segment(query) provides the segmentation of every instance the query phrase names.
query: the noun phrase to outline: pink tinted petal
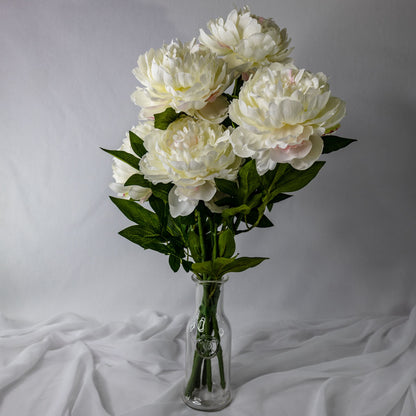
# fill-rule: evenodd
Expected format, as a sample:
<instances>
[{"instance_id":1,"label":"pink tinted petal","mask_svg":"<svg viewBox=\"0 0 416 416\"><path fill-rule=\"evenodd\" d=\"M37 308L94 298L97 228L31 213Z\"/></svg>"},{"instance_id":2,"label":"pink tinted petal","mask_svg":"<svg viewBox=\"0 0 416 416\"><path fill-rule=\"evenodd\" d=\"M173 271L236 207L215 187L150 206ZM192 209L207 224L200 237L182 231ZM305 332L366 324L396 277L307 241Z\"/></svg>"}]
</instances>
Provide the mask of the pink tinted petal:
<instances>
[{"instance_id":1,"label":"pink tinted petal","mask_svg":"<svg viewBox=\"0 0 416 416\"><path fill-rule=\"evenodd\" d=\"M312 135L309 140L312 146L310 152L302 158L293 159L290 163L292 167L298 170L304 170L308 168L319 158L322 153L323 147L323 141L321 137L317 135Z\"/></svg>"},{"instance_id":2,"label":"pink tinted petal","mask_svg":"<svg viewBox=\"0 0 416 416\"><path fill-rule=\"evenodd\" d=\"M283 163L289 162L294 159L298 159L303 158L310 152L312 148L312 144L310 140L304 140L303 142L297 145L287 146L284 150L277 146L273 149L271 151L270 155L274 162Z\"/></svg>"}]
</instances>

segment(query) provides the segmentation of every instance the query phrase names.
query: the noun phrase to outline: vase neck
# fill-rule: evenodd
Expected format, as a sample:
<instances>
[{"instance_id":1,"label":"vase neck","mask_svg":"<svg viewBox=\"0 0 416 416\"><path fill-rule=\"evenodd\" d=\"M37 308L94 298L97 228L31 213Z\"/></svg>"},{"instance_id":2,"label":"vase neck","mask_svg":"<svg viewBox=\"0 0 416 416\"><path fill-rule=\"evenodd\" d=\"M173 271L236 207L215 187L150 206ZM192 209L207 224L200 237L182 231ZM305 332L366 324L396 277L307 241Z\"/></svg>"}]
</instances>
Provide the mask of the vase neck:
<instances>
[{"instance_id":1,"label":"vase neck","mask_svg":"<svg viewBox=\"0 0 416 416\"><path fill-rule=\"evenodd\" d=\"M223 313L223 304L224 288L225 284L228 279L218 280L200 280L193 278L196 285L196 297L195 299L197 308L211 308L214 313L221 314Z\"/></svg>"}]
</instances>

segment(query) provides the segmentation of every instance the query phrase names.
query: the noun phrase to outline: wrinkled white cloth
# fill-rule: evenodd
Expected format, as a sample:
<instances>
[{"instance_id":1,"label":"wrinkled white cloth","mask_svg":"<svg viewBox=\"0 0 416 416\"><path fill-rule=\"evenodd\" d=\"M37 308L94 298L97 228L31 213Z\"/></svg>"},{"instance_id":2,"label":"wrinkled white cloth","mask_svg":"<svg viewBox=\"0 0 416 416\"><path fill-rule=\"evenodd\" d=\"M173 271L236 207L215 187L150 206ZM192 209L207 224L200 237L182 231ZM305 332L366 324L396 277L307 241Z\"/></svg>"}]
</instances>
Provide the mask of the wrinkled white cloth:
<instances>
[{"instance_id":1,"label":"wrinkled white cloth","mask_svg":"<svg viewBox=\"0 0 416 416\"><path fill-rule=\"evenodd\" d=\"M65 314L35 325L30 325L9 320L0 314L0 416L186 416L200 413L186 407L180 399L183 377L185 315L172 318L152 311L144 311L127 321L104 324L72 314ZM230 406L216 414L228 416L416 416L416 306L408 316L361 317L317 322L292 322L262 323L234 334L232 370L233 400Z\"/></svg>"}]
</instances>

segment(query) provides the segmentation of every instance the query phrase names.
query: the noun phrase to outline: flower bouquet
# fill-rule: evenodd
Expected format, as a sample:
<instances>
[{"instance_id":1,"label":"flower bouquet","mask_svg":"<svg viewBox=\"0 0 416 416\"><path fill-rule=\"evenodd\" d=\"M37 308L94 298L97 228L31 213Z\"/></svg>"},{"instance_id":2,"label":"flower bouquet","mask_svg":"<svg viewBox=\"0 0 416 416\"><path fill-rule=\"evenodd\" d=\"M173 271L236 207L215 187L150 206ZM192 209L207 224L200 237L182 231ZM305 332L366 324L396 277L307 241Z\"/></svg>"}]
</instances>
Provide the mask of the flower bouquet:
<instances>
[{"instance_id":1,"label":"flower bouquet","mask_svg":"<svg viewBox=\"0 0 416 416\"><path fill-rule=\"evenodd\" d=\"M332 96L326 76L322 73L312 73L293 64L288 34L271 20L256 16L246 7L241 10L233 10L226 19L219 18L208 23L208 33L201 29L198 40L194 39L187 43L175 40L157 50L152 49L138 57L138 66L132 71L141 85L132 95L133 102L141 107L139 124L132 129L118 150L104 150L113 156L113 176L116 181L109 186L118 196L110 199L134 225L120 231L122 236L146 249L151 249L167 255L171 269L176 272L181 268L191 273L198 286L196 312L188 324L184 401L192 407L205 410L221 409L230 402L229 375L230 335L228 322L221 312L222 286L230 272L240 272L259 265L266 259L262 257L242 257L235 253L235 237L256 228L268 228L274 226L265 213L306 185L318 174L325 162L316 160L324 153L329 153L349 145L353 140L332 135L345 115L345 103L340 99Z\"/></svg>"}]
</instances>

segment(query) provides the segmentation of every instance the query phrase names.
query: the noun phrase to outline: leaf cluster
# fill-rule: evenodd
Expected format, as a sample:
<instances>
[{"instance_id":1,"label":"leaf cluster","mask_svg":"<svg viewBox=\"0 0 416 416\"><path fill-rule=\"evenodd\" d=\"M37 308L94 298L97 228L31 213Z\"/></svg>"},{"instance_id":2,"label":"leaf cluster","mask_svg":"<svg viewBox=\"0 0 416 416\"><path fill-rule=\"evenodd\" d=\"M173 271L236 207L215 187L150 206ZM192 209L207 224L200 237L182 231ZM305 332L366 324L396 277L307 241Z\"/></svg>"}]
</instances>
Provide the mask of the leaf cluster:
<instances>
[{"instance_id":1,"label":"leaf cluster","mask_svg":"<svg viewBox=\"0 0 416 416\"><path fill-rule=\"evenodd\" d=\"M135 155L119 150L101 149L136 169L137 173L133 175L125 182L124 186L138 185L152 190L152 194L149 199L149 209L135 201L121 198L110 197L111 200L129 220L136 224L118 232L124 237L145 249L150 249L169 256L170 267L176 272L182 266L186 271L190 271L192 262L187 258L186 251L188 246L187 233L188 224L194 220L192 218L182 217L175 219L169 213L168 195L173 184L154 184L147 180L139 172L139 166L140 160L147 152L142 139L133 132L129 132L130 143Z\"/></svg>"},{"instance_id":2,"label":"leaf cluster","mask_svg":"<svg viewBox=\"0 0 416 416\"><path fill-rule=\"evenodd\" d=\"M300 190L310 182L319 172L325 162L316 162L308 169L301 171L294 169L288 164L277 164L276 168L261 176L257 172L255 161L249 158L245 160L240 169L236 181L215 178L216 185L223 197L215 203L223 209L222 214L212 213L201 201L192 214L174 218L170 215L168 196L173 184L154 184L147 180L139 171L140 160L147 152L142 139L132 132L128 132L133 154L120 150L101 149L138 170L126 181L125 186L136 185L151 189L152 193L148 201L148 207L133 200L111 197L111 200L127 218L135 224L123 230L119 234L145 249L150 249L168 256L171 269L176 273L182 266L186 272L191 270L202 280L219 279L227 273L240 272L260 264L267 258L260 257L238 257L235 253L235 236L256 227L263 228L272 227L274 223L265 215L266 209L271 212L273 205L291 197L290 193ZM334 136L324 136L324 153L328 153L341 149L355 140ZM162 113L155 115L155 128L167 129L168 125L183 115L169 108ZM237 86L230 99L237 95L240 85Z\"/></svg>"},{"instance_id":3,"label":"leaf cluster","mask_svg":"<svg viewBox=\"0 0 416 416\"><path fill-rule=\"evenodd\" d=\"M274 226L272 222L265 214L266 208L271 211L274 204L282 201L290 197L286 192L294 192L306 186L318 173L325 162L317 162L308 169L303 171L296 170L287 164L278 164L274 170L268 172L262 176L258 174L254 160L248 159L240 169L237 180L235 182L222 179L215 179L217 188L226 195L226 196L215 203L225 208L222 215L227 225L236 235L250 230L255 227L265 228Z\"/></svg>"}]
</instances>

